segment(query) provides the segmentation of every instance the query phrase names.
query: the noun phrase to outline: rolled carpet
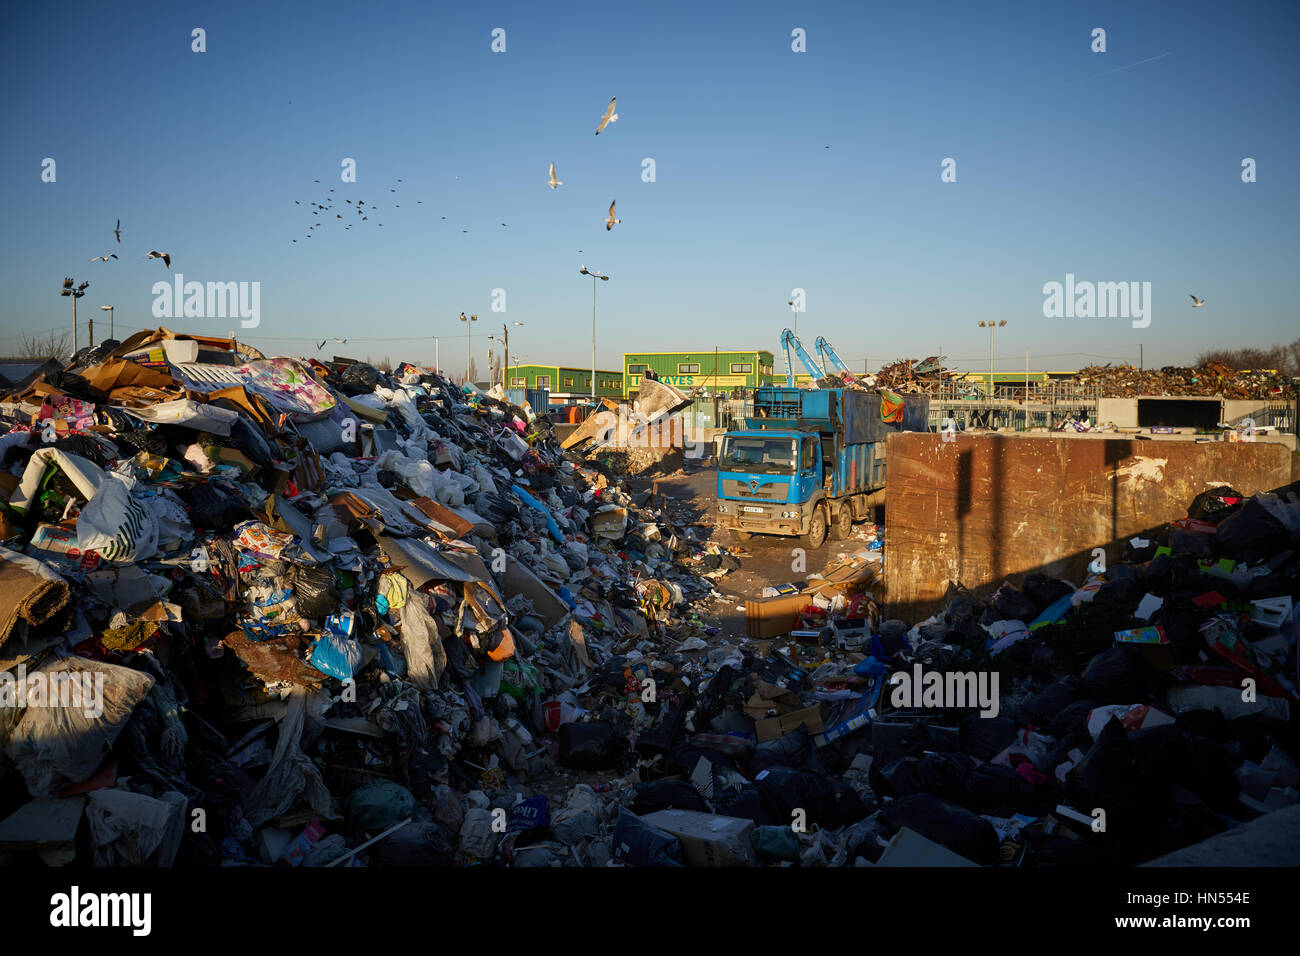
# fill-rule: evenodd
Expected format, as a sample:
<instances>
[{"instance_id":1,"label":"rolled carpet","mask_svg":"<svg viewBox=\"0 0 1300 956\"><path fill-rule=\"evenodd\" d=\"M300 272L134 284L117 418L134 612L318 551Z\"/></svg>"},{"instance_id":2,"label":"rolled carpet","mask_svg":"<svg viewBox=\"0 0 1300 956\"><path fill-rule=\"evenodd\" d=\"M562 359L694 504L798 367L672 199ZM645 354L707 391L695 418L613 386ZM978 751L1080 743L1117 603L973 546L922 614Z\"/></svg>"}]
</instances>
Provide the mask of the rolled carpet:
<instances>
[{"instance_id":1,"label":"rolled carpet","mask_svg":"<svg viewBox=\"0 0 1300 956\"><path fill-rule=\"evenodd\" d=\"M42 624L62 609L69 599L69 585L59 574L42 562L12 550L0 547L0 646L6 642L21 620L33 625Z\"/></svg>"}]
</instances>

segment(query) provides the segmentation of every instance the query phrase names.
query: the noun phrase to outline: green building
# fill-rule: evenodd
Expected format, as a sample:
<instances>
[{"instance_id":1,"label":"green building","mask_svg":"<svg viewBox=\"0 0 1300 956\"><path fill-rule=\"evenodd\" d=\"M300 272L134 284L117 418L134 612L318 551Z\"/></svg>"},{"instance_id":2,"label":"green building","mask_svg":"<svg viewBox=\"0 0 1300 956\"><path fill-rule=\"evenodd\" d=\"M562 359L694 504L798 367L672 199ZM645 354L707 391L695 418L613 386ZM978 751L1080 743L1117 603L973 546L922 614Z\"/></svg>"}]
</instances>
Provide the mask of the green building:
<instances>
[{"instance_id":1,"label":"green building","mask_svg":"<svg viewBox=\"0 0 1300 956\"><path fill-rule=\"evenodd\" d=\"M624 353L625 392L629 395L637 390L643 371L652 369L662 381L687 391L697 388L713 393L726 392L736 388L752 388L773 383L775 379L773 352L761 350L710 350L693 352L648 352Z\"/></svg>"},{"instance_id":2,"label":"green building","mask_svg":"<svg viewBox=\"0 0 1300 956\"><path fill-rule=\"evenodd\" d=\"M555 395L591 395L591 369L526 364L510 366L506 371L510 388L547 389ZM618 398L623 396L623 374L619 371L602 370L596 369L597 395L601 397Z\"/></svg>"}]
</instances>

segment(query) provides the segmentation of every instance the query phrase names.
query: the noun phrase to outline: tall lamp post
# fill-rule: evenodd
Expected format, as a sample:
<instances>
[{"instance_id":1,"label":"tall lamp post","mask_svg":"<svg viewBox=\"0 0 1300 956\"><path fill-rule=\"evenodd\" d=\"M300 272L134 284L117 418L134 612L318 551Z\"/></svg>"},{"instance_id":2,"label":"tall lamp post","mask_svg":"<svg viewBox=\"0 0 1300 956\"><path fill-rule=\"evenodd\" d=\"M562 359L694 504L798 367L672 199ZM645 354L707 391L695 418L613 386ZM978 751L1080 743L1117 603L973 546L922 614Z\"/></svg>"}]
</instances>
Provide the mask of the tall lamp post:
<instances>
[{"instance_id":1,"label":"tall lamp post","mask_svg":"<svg viewBox=\"0 0 1300 956\"><path fill-rule=\"evenodd\" d=\"M798 317L799 311L793 300L789 300L787 303L791 308L794 315L794 326L793 330L796 340L798 337Z\"/></svg>"},{"instance_id":2,"label":"tall lamp post","mask_svg":"<svg viewBox=\"0 0 1300 956\"><path fill-rule=\"evenodd\" d=\"M996 328L1004 327L1007 323L1005 319L996 323L989 321L979 321L978 326L982 328L987 327L990 333L989 383L989 397L991 401L994 396L994 333Z\"/></svg>"},{"instance_id":3,"label":"tall lamp post","mask_svg":"<svg viewBox=\"0 0 1300 956\"><path fill-rule=\"evenodd\" d=\"M463 311L459 317L460 321L465 322L467 326L467 348L466 379L467 383L472 384L470 369L471 361L472 323L477 320L477 315L473 314L467 317Z\"/></svg>"},{"instance_id":4,"label":"tall lamp post","mask_svg":"<svg viewBox=\"0 0 1300 956\"><path fill-rule=\"evenodd\" d=\"M509 323L502 323L503 335L499 340L503 342L504 355L502 368L503 370L503 387L508 376L509 362ZM488 335L489 340L497 341L499 339L494 335ZM521 327L525 324L521 322L514 322L513 325L517 327Z\"/></svg>"},{"instance_id":5,"label":"tall lamp post","mask_svg":"<svg viewBox=\"0 0 1300 956\"><path fill-rule=\"evenodd\" d=\"M73 330L74 334L73 355L77 354L77 342L76 300L85 294L85 290L89 285L88 281L84 281L74 289L73 284L75 280L71 278L64 278L60 294L63 298L69 296L73 298Z\"/></svg>"},{"instance_id":6,"label":"tall lamp post","mask_svg":"<svg viewBox=\"0 0 1300 956\"><path fill-rule=\"evenodd\" d=\"M114 306L109 305L99 307L104 311L108 311L110 314L110 333L109 338L114 339L114 329L113 318Z\"/></svg>"},{"instance_id":7,"label":"tall lamp post","mask_svg":"<svg viewBox=\"0 0 1300 956\"><path fill-rule=\"evenodd\" d=\"M608 281L610 277L593 270L588 270L585 264L580 266L580 274L589 275L593 278L593 317L591 391L593 402L596 398L596 306L596 279Z\"/></svg>"}]
</instances>

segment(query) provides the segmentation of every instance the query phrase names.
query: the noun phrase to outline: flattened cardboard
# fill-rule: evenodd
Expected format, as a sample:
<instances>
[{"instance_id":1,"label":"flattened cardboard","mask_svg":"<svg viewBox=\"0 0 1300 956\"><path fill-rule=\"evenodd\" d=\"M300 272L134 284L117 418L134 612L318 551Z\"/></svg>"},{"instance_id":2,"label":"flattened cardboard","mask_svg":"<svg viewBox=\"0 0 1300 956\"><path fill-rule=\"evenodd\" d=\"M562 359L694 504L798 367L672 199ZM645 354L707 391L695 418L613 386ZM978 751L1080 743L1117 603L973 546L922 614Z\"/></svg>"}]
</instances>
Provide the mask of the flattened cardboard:
<instances>
[{"instance_id":1,"label":"flattened cardboard","mask_svg":"<svg viewBox=\"0 0 1300 956\"><path fill-rule=\"evenodd\" d=\"M544 627L548 629L558 623L569 610L568 605L524 564L518 560L508 560L506 569L501 578L502 588L507 599L513 598L516 594L521 594L532 602L536 616L543 622Z\"/></svg>"},{"instance_id":2,"label":"flattened cardboard","mask_svg":"<svg viewBox=\"0 0 1300 956\"><path fill-rule=\"evenodd\" d=\"M755 721L755 732L759 741L775 740L803 725L809 735L820 734L824 729L823 704L819 704L781 715Z\"/></svg>"}]
</instances>

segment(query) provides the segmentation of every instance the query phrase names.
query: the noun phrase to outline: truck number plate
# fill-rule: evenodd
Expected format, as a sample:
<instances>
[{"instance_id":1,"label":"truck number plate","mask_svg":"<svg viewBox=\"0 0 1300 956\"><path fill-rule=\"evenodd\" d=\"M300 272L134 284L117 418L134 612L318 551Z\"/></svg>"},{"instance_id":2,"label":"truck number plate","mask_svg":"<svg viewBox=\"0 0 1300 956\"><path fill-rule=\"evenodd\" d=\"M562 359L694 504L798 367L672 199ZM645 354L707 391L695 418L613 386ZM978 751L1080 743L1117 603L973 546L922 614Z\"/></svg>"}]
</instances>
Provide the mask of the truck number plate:
<instances>
[{"instance_id":1,"label":"truck number plate","mask_svg":"<svg viewBox=\"0 0 1300 956\"><path fill-rule=\"evenodd\" d=\"M765 513L763 508L759 507L749 506L743 506L742 510L746 512L757 513Z\"/></svg>"}]
</instances>

